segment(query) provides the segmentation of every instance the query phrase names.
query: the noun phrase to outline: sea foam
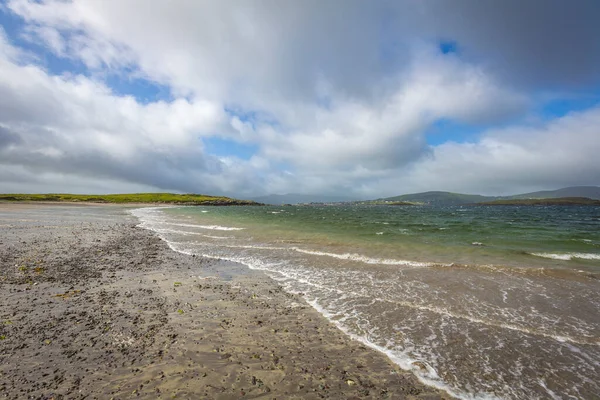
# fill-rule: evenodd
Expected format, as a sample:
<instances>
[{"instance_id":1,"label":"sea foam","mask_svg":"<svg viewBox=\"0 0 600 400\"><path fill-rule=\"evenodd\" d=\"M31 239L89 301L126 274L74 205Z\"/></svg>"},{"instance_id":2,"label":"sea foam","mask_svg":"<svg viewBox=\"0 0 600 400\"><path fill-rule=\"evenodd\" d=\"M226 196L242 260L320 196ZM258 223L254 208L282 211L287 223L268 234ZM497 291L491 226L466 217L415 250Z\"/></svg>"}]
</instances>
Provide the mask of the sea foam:
<instances>
[{"instance_id":1,"label":"sea foam","mask_svg":"<svg viewBox=\"0 0 600 400\"><path fill-rule=\"evenodd\" d=\"M210 230L231 231L236 231L243 230L246 228L235 227L231 227L216 225L205 225L191 224L177 223L163 222L163 224L178 226L184 227L188 227L204 229Z\"/></svg>"},{"instance_id":2,"label":"sea foam","mask_svg":"<svg viewBox=\"0 0 600 400\"><path fill-rule=\"evenodd\" d=\"M296 251L302 253L320 256L325 256L345 260L362 262L368 264L398 265L416 267L429 267L437 265L433 263L413 261L407 260L393 259L373 258L358 254L348 253L338 254L340 253L332 253L302 249L297 247L292 247L291 249Z\"/></svg>"},{"instance_id":3,"label":"sea foam","mask_svg":"<svg viewBox=\"0 0 600 400\"><path fill-rule=\"evenodd\" d=\"M600 254L590 253L528 253L534 256L552 259L569 261L575 259L596 260L600 260Z\"/></svg>"}]
</instances>

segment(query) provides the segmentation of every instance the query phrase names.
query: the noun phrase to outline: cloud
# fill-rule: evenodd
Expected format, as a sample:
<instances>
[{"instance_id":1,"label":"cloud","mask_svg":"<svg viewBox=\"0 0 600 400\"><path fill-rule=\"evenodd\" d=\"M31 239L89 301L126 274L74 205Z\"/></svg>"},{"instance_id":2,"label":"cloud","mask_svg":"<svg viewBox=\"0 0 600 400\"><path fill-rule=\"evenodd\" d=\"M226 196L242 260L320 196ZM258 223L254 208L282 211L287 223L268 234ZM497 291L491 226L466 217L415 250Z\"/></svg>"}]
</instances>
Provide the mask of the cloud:
<instances>
[{"instance_id":1,"label":"cloud","mask_svg":"<svg viewBox=\"0 0 600 400\"><path fill-rule=\"evenodd\" d=\"M294 116L300 123L287 123L300 126L283 134L276 132L268 125L258 128L255 133L257 140L262 144L265 155L272 159L285 161L302 168L315 169L364 167L370 169L389 169L402 167L418 159L430 151L425 141L424 132L435 121L446 118L467 123L486 123L521 114L528 106L528 100L520 94L499 86L479 68L466 64L455 58L438 55L430 51L425 51L415 57L413 64L395 83L394 90L376 101L363 101L332 96L327 107L314 106L302 111L300 117Z\"/></svg>"},{"instance_id":2,"label":"cloud","mask_svg":"<svg viewBox=\"0 0 600 400\"><path fill-rule=\"evenodd\" d=\"M525 127L521 126L489 131L479 140L468 143L449 142L435 147L430 155L412 166L406 175L393 177L378 182L371 190L392 193L388 187L406 187L418 191L431 189L494 194L498 195L578 185L600 184L600 162L597 156L600 152L600 140L598 128L600 121L600 106L586 111L574 113L552 121Z\"/></svg>"},{"instance_id":3,"label":"cloud","mask_svg":"<svg viewBox=\"0 0 600 400\"><path fill-rule=\"evenodd\" d=\"M600 68L600 50L594 39L600 32L593 19L599 9L592 1L568 8L564 2L477 2L417 2L307 1L291 3L271 1L238 3L182 0L176 7L163 1L135 0L117 2L9 0L6 9L24 19L21 39L41 43L61 61L83 64L83 74L62 74L40 67L35 55L0 38L0 164L17 174L46 173L59 184L61 176L73 176L73 186L89 178L108 185L219 193L247 196L266 192L353 193L360 197L435 189L498 192L522 188L555 187L577 182L600 185L600 178L591 172L597 165L588 149L597 149L598 135L587 121L596 109L539 125L531 115L541 94L569 92L600 83L594 71ZM427 143L427 131L440 119L480 128L481 134L469 143L448 142L434 147ZM108 82L112 76L165 86L170 98L147 100L143 93L124 94ZM247 160L231 155L210 155L203 143L211 136L237 141L258 150ZM442 41L456 42L455 51L445 54L438 49ZM556 29L580 16L578 26Z\"/></svg>"},{"instance_id":4,"label":"cloud","mask_svg":"<svg viewBox=\"0 0 600 400\"><path fill-rule=\"evenodd\" d=\"M224 191L228 186L219 183L219 178L228 175L227 165L217 158L204 153L201 137L231 130L228 119L220 106L203 99L177 99L170 102L159 101L146 104L139 103L133 97L116 95L104 84L83 76L53 76L33 64L21 64L5 55L15 53L5 41L0 41L1 47L7 49L0 58L0 67L4 73L0 76L0 162L4 167L19 166L28 171L38 173L50 172L78 177L126 182L157 188L190 191Z\"/></svg>"},{"instance_id":5,"label":"cloud","mask_svg":"<svg viewBox=\"0 0 600 400\"><path fill-rule=\"evenodd\" d=\"M440 37L455 40L468 57L481 60L502 79L522 87L546 90L584 89L600 84L600 77L597 72L600 68L600 44L597 39L600 35L600 26L597 22L600 15L600 3L594 0L581 0L574 3L557 0L531 0L479 1L461 0L450 2L442 0L424 2L421 23Z\"/></svg>"}]
</instances>

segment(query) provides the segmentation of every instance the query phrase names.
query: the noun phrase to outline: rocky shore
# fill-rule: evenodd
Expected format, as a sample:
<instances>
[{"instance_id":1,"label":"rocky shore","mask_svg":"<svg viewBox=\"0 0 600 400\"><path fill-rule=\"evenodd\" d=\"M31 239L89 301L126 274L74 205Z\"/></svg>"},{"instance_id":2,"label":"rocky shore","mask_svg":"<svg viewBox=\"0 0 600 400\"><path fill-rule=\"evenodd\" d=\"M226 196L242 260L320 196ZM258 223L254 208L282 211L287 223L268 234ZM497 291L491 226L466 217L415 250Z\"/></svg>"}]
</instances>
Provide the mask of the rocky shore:
<instances>
[{"instance_id":1,"label":"rocky shore","mask_svg":"<svg viewBox=\"0 0 600 400\"><path fill-rule=\"evenodd\" d=\"M15 399L94 399L160 398L261 399L377 398L410 399L448 399L448 395L421 384L411 373L401 370L383 355L347 337L296 295L287 294L272 280L241 265L175 253L152 233L136 227L137 221L122 207L0 204L0 397Z\"/></svg>"}]
</instances>

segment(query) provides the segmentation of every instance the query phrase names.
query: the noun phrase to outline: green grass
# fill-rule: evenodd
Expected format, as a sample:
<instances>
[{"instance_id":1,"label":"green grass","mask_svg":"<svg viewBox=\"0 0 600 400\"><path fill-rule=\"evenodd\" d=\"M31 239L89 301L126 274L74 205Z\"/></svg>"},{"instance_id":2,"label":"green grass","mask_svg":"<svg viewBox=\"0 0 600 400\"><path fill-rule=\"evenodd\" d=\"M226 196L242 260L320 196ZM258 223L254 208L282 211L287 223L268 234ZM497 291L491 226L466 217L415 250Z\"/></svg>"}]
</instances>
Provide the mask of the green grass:
<instances>
[{"instance_id":1,"label":"green grass","mask_svg":"<svg viewBox=\"0 0 600 400\"><path fill-rule=\"evenodd\" d=\"M84 202L107 203L119 204L136 203L147 203L199 205L255 205L259 203L251 201L234 199L226 197L211 196L199 194L146 193L135 193L133 194L82 195L78 194L0 194L0 201L26 201L33 202L37 201L66 202Z\"/></svg>"}]
</instances>

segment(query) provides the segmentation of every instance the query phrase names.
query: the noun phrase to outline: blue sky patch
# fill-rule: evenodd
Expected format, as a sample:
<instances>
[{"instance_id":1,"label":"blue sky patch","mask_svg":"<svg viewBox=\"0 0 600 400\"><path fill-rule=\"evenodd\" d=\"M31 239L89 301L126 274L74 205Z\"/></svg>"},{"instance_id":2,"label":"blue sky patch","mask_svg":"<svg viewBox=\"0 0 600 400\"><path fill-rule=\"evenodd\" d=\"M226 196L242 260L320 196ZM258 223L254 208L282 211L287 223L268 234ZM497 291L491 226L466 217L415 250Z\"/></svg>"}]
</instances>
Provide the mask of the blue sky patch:
<instances>
[{"instance_id":1,"label":"blue sky patch","mask_svg":"<svg viewBox=\"0 0 600 400\"><path fill-rule=\"evenodd\" d=\"M585 95L569 98L569 97L552 100L541 105L539 111L543 118L548 119L553 119L558 117L562 117L570 113L582 111L600 105L600 90L595 94Z\"/></svg>"},{"instance_id":2,"label":"blue sky patch","mask_svg":"<svg viewBox=\"0 0 600 400\"><path fill-rule=\"evenodd\" d=\"M438 47L441 53L445 54L456 53L458 52L458 46L456 42L452 41L444 41L440 42Z\"/></svg>"},{"instance_id":3,"label":"blue sky patch","mask_svg":"<svg viewBox=\"0 0 600 400\"><path fill-rule=\"evenodd\" d=\"M446 119L441 119L432 124L432 126L426 131L426 139L428 144L432 146L436 146L450 141L459 143L472 142L476 141L477 137L485 130L485 127L460 123Z\"/></svg>"},{"instance_id":4,"label":"blue sky patch","mask_svg":"<svg viewBox=\"0 0 600 400\"><path fill-rule=\"evenodd\" d=\"M88 75L88 71L86 67L82 62L72 59L60 57L56 55L40 42L33 42L25 38L24 21L19 17L11 13L4 8L0 6L0 24L6 33L6 35L12 44L35 55L36 59L36 63L53 75L60 75L67 73L74 75Z\"/></svg>"},{"instance_id":5,"label":"blue sky patch","mask_svg":"<svg viewBox=\"0 0 600 400\"><path fill-rule=\"evenodd\" d=\"M134 96L139 103L146 104L159 101L171 102L175 100L168 86L156 83L149 80L133 78L131 75L123 74L110 74L103 79L105 83L115 94L124 96L129 95Z\"/></svg>"},{"instance_id":6,"label":"blue sky patch","mask_svg":"<svg viewBox=\"0 0 600 400\"><path fill-rule=\"evenodd\" d=\"M234 141L233 140L216 137L211 137L203 139L203 140L207 153L220 157L225 157L234 156L248 161L258 150L258 146L253 144L245 144Z\"/></svg>"},{"instance_id":7,"label":"blue sky patch","mask_svg":"<svg viewBox=\"0 0 600 400\"><path fill-rule=\"evenodd\" d=\"M174 100L169 87L149 80L134 77L136 71L129 68L121 68L117 74L109 71L100 75L92 73L87 66L77 59L58 56L40 41L32 41L24 37L27 33L23 19L13 14L4 7L0 7L0 25L4 30L10 42L16 46L35 55L34 62L52 75L81 75L91 78L101 79L115 94L123 96L128 95L134 96L138 102L145 104L162 100L169 102Z\"/></svg>"}]
</instances>

